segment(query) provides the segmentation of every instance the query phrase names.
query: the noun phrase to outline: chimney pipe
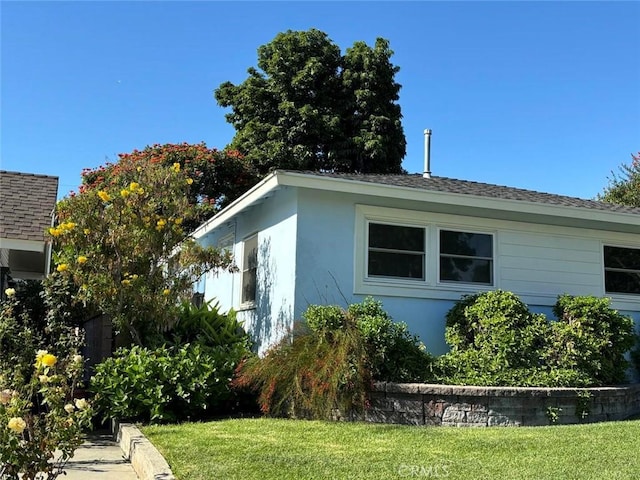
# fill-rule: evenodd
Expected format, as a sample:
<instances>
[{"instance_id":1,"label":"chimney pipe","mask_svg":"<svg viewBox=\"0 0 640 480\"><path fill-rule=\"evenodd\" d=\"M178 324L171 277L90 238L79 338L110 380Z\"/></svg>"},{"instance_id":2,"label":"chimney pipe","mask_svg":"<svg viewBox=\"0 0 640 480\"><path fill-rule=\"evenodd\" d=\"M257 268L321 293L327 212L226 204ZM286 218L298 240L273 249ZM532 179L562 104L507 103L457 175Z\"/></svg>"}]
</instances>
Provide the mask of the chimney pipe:
<instances>
[{"instance_id":1,"label":"chimney pipe","mask_svg":"<svg viewBox=\"0 0 640 480\"><path fill-rule=\"evenodd\" d=\"M424 156L425 154L424 161L424 167L423 178L431 178L430 161L430 142L432 130L430 129L424 129L424 143L425 149Z\"/></svg>"}]
</instances>

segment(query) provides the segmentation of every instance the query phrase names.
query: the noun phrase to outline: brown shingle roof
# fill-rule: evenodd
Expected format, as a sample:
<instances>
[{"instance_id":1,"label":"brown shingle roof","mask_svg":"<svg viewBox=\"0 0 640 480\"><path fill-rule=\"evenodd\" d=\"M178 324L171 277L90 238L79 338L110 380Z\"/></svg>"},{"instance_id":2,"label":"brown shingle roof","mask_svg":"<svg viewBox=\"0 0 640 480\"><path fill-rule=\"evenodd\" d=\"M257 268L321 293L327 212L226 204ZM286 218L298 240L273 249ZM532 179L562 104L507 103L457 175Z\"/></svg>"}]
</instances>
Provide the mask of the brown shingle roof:
<instances>
[{"instance_id":1,"label":"brown shingle roof","mask_svg":"<svg viewBox=\"0 0 640 480\"><path fill-rule=\"evenodd\" d=\"M616 204L528 190L504 186L440 177L425 178L420 174L365 174L345 173L305 172L298 173L362 182L450 193L537 203L583 208L621 213L627 213L640 214L640 208L632 207Z\"/></svg>"},{"instance_id":2,"label":"brown shingle roof","mask_svg":"<svg viewBox=\"0 0 640 480\"><path fill-rule=\"evenodd\" d=\"M51 225L52 213L56 203L58 186L58 177L6 171L0 170L0 238L21 240L44 241L44 230Z\"/></svg>"}]
</instances>

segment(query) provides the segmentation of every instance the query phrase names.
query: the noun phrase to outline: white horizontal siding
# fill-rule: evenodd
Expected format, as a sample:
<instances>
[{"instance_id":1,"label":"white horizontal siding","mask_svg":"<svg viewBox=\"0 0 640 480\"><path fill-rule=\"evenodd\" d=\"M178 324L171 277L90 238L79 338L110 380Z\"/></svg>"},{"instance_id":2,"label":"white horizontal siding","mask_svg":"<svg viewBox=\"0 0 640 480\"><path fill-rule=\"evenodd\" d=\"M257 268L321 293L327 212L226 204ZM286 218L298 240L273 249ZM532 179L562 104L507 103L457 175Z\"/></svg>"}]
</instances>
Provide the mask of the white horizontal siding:
<instances>
[{"instance_id":1,"label":"white horizontal siding","mask_svg":"<svg viewBox=\"0 0 640 480\"><path fill-rule=\"evenodd\" d=\"M504 230L499 232L498 249L497 247L498 283L502 289L527 294L551 294L568 293L576 295L602 295L602 251L601 242L595 239L577 236L561 236L524 231Z\"/></svg>"}]
</instances>

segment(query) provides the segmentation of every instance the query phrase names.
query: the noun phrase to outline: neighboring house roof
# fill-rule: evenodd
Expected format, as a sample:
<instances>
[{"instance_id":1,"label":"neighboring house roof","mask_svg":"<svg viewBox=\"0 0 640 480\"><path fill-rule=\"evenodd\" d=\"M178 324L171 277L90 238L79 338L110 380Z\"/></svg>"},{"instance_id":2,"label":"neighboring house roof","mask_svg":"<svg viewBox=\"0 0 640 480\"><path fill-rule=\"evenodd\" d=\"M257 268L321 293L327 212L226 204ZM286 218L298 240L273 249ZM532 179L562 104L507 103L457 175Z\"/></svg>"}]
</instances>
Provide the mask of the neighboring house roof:
<instances>
[{"instance_id":1,"label":"neighboring house roof","mask_svg":"<svg viewBox=\"0 0 640 480\"><path fill-rule=\"evenodd\" d=\"M362 195L411 202L426 202L443 212L500 218L509 220L603 229L625 232L640 233L640 209L621 205L490 184L439 177L426 178L419 174L405 174L401 175L336 173L279 170L272 173L238 199L206 222L193 233L194 237L199 238L248 207L261 202L279 188L288 186Z\"/></svg>"},{"instance_id":2,"label":"neighboring house roof","mask_svg":"<svg viewBox=\"0 0 640 480\"><path fill-rule=\"evenodd\" d=\"M0 239L45 242L44 233L47 227L51 227L52 213L56 203L58 187L58 177L7 171L0 170Z\"/></svg>"}]
</instances>

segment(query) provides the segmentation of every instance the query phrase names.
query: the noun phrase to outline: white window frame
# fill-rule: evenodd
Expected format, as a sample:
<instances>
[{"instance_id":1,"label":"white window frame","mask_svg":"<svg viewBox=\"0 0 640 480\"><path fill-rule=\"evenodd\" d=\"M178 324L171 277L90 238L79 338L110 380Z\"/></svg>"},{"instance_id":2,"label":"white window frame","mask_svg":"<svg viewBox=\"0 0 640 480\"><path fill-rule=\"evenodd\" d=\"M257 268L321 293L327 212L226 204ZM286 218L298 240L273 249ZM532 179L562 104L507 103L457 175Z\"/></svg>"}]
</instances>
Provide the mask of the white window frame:
<instances>
[{"instance_id":1,"label":"white window frame","mask_svg":"<svg viewBox=\"0 0 640 480\"><path fill-rule=\"evenodd\" d=\"M496 255L496 239L494 233L461 227L452 227L438 226L437 231L437 272L438 284L443 285L468 285L490 287L494 288L496 281L495 282L496 275L495 261ZM491 261L490 283L480 282L474 282L450 280L443 280L440 278L441 266L442 256L486 260ZM491 237L491 257L472 256L466 257L442 253L441 236L442 231L461 233L484 235Z\"/></svg>"},{"instance_id":2,"label":"white window frame","mask_svg":"<svg viewBox=\"0 0 640 480\"><path fill-rule=\"evenodd\" d=\"M259 243L258 240L258 233L253 234L244 238L242 242L242 263L240 279L240 304L241 308L246 309L255 307L257 296L257 280L258 258L257 260ZM254 278L254 289L252 298L245 298L245 280L247 275L252 275ZM247 250L248 247L255 251L255 264L251 266Z\"/></svg>"},{"instance_id":3,"label":"white window frame","mask_svg":"<svg viewBox=\"0 0 640 480\"><path fill-rule=\"evenodd\" d=\"M461 294L469 294L501 288L498 275L499 261L497 254L499 240L497 230L485 228L484 219L473 217L376 206L360 204L356 204L354 222L354 294L380 296L389 296L413 298L424 298L450 300L459 300ZM367 276L368 260L368 223L380 223L425 228L425 279L421 280L390 277ZM492 285L476 283L439 282L439 228L472 233L490 234L493 238L493 252Z\"/></svg>"},{"instance_id":4,"label":"white window frame","mask_svg":"<svg viewBox=\"0 0 640 480\"><path fill-rule=\"evenodd\" d=\"M364 246L366 250L365 275L365 280L386 280L415 283L416 282L425 282L427 275L427 238L428 234L426 225L411 225L403 223L366 219L366 237ZM422 278L412 277L404 277L381 275L369 275L369 254L373 248L373 250L387 253L408 254L417 256L421 256L422 264ZM371 224L411 228L419 229L423 231L423 247L422 251L413 251L397 249L390 249L377 247L370 247L369 236Z\"/></svg>"}]
</instances>

